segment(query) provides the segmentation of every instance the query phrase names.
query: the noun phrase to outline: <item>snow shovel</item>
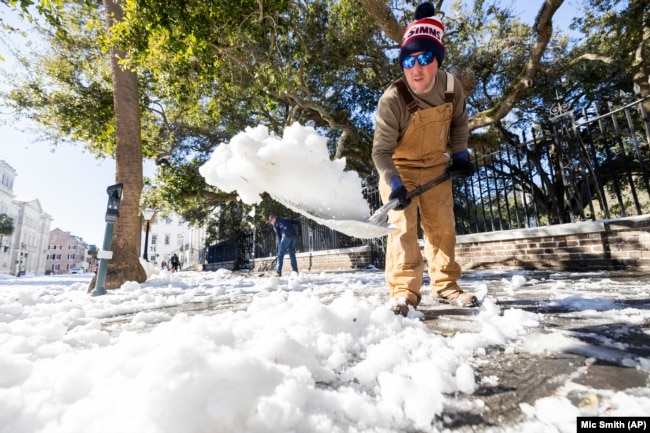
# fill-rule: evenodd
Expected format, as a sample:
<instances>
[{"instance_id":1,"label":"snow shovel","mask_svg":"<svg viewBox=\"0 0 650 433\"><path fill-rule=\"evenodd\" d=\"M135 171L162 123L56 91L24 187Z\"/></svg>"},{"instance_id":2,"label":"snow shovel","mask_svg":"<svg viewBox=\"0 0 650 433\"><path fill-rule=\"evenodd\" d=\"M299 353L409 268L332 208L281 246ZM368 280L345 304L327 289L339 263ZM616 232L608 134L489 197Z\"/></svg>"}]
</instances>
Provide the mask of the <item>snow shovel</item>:
<instances>
[{"instance_id":1,"label":"snow shovel","mask_svg":"<svg viewBox=\"0 0 650 433\"><path fill-rule=\"evenodd\" d=\"M368 239L386 236L398 228L393 225L387 223L387 213L398 205L398 200L394 199L382 206L369 217L363 220L339 219L335 219L325 218L312 211L279 197L274 197L277 201L311 219L318 223L350 236L363 239ZM412 198L452 178L448 171L440 176L408 192L407 197Z\"/></svg>"}]
</instances>

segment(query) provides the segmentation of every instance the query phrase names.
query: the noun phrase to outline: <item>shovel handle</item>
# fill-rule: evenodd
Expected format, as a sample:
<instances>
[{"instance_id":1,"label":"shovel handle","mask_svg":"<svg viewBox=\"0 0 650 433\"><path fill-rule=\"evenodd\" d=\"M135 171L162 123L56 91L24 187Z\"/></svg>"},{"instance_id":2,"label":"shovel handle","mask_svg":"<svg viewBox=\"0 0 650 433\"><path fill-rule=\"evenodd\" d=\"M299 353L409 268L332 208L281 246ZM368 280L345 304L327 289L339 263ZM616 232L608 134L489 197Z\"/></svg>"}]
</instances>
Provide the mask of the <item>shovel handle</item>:
<instances>
[{"instance_id":1,"label":"shovel handle","mask_svg":"<svg viewBox=\"0 0 650 433\"><path fill-rule=\"evenodd\" d=\"M451 174L447 169L443 174L436 178L435 178L428 182L412 190L407 192L407 198L411 198L421 194L425 192L433 187L438 185L452 178Z\"/></svg>"},{"instance_id":2,"label":"shovel handle","mask_svg":"<svg viewBox=\"0 0 650 433\"><path fill-rule=\"evenodd\" d=\"M445 171L442 175L406 193L408 199L423 193L431 188L457 176L452 176L449 171ZM383 223L385 220L388 212L398 206L399 200L395 198L391 200L375 211L371 217L370 217L368 222L375 225Z\"/></svg>"}]
</instances>

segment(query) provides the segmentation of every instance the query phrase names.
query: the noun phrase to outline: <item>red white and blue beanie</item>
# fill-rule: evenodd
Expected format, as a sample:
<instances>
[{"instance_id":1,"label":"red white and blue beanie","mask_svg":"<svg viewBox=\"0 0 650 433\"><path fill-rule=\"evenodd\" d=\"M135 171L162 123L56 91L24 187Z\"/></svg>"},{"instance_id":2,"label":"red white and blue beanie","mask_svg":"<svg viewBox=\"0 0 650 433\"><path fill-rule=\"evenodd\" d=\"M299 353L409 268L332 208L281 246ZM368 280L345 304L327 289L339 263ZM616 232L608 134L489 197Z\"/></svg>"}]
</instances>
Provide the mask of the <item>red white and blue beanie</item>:
<instances>
[{"instance_id":1,"label":"red white and blue beanie","mask_svg":"<svg viewBox=\"0 0 650 433\"><path fill-rule=\"evenodd\" d=\"M403 36L399 59L401 67L403 59L418 52L425 52L429 51L433 52L438 61L438 66L442 66L445 52L445 47L442 41L445 29L440 19L435 14L435 7L431 2L426 2L419 5L415 12L415 20L406 27Z\"/></svg>"}]
</instances>

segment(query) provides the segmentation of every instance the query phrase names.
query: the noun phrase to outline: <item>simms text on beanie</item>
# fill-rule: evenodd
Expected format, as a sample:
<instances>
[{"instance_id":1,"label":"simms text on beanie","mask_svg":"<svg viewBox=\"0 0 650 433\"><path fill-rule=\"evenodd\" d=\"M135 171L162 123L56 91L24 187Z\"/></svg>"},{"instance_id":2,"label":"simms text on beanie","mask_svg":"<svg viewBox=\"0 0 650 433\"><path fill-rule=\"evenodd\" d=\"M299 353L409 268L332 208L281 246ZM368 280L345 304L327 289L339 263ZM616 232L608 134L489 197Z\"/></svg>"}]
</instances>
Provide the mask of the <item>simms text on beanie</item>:
<instances>
[{"instance_id":1,"label":"simms text on beanie","mask_svg":"<svg viewBox=\"0 0 650 433\"><path fill-rule=\"evenodd\" d=\"M438 61L438 66L441 66L444 59L445 49L443 42L443 38L445 29L442 21L435 15L435 9L431 3L425 2L416 9L415 16L416 20L409 24L406 28L403 35L399 59L401 65L404 58L419 52L433 52Z\"/></svg>"}]
</instances>

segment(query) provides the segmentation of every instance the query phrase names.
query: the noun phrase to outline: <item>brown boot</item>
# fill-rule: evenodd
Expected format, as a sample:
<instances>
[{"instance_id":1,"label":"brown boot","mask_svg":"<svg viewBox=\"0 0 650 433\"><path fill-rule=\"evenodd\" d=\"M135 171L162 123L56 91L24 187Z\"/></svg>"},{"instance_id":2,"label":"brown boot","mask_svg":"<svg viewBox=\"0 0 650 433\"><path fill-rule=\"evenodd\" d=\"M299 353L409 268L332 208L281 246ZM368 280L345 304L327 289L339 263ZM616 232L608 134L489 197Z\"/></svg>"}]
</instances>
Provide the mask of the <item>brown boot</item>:
<instances>
[{"instance_id":1,"label":"brown boot","mask_svg":"<svg viewBox=\"0 0 650 433\"><path fill-rule=\"evenodd\" d=\"M451 288L449 289L443 290L435 293L434 295L439 302L444 303L455 305L462 307L478 307L479 305L478 299L473 295L466 293L461 290L457 288Z\"/></svg>"},{"instance_id":2,"label":"brown boot","mask_svg":"<svg viewBox=\"0 0 650 433\"><path fill-rule=\"evenodd\" d=\"M416 308L415 307L408 299L404 299L404 303L400 302L402 298L395 301L399 302L391 308L395 315L400 315L404 317L407 317L409 312L409 305L413 306L414 310Z\"/></svg>"}]
</instances>

